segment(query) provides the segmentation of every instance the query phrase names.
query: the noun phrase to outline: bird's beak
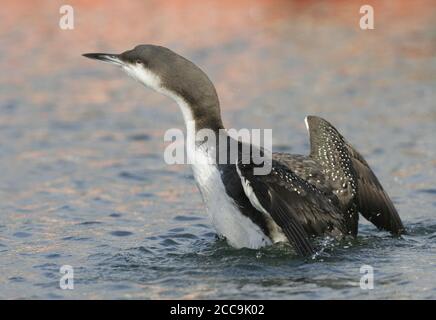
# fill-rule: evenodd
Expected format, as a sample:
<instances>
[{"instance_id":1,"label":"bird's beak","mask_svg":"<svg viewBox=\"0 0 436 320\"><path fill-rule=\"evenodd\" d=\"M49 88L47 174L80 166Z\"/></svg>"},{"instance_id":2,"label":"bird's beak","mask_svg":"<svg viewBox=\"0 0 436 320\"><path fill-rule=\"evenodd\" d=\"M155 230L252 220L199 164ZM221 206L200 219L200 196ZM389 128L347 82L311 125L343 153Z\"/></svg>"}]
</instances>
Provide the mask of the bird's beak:
<instances>
[{"instance_id":1,"label":"bird's beak","mask_svg":"<svg viewBox=\"0 0 436 320\"><path fill-rule=\"evenodd\" d=\"M119 65L124 65L124 62L120 59L120 55L116 54L98 53L85 53L87 54L83 54L83 56L88 58L93 59L100 60L109 63Z\"/></svg>"}]
</instances>

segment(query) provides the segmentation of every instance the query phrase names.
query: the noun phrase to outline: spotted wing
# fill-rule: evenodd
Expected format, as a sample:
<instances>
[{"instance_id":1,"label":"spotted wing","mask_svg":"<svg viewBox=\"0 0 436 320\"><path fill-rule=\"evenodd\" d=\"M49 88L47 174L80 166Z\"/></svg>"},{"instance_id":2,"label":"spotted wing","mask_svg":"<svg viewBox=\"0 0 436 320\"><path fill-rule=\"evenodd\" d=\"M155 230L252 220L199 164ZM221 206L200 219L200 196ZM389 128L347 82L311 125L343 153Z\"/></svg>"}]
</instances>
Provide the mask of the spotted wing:
<instances>
[{"instance_id":1,"label":"spotted wing","mask_svg":"<svg viewBox=\"0 0 436 320\"><path fill-rule=\"evenodd\" d=\"M237 167L245 193L250 200L251 204L258 210L270 216L273 220L282 230L289 241L300 255L305 256L315 253L309 237L315 235L320 235L329 232L334 232L341 233L344 229L342 215L319 190L296 175L283 165L272 159L272 171L266 175L256 175L254 171L255 166L252 164L246 164L238 163Z\"/></svg>"},{"instance_id":2,"label":"spotted wing","mask_svg":"<svg viewBox=\"0 0 436 320\"><path fill-rule=\"evenodd\" d=\"M357 206L364 217L376 226L381 229L387 230L396 235L404 233L405 229L399 215L390 198L381 185L379 181L363 157L354 149L350 145L346 145L352 158L353 167L355 171L357 182L357 188L358 192L357 197Z\"/></svg>"},{"instance_id":3,"label":"spotted wing","mask_svg":"<svg viewBox=\"0 0 436 320\"><path fill-rule=\"evenodd\" d=\"M404 227L398 214L392 202L375 175L365 160L343 137L330 123L321 118L313 116L308 116L306 120L310 136L311 150L310 157L317 161L321 166L326 176L330 181L337 194L339 199L344 206L348 206L355 205L358 211L368 220L380 229L387 230L394 234L400 234L404 232Z\"/></svg>"},{"instance_id":4,"label":"spotted wing","mask_svg":"<svg viewBox=\"0 0 436 320\"><path fill-rule=\"evenodd\" d=\"M272 158L277 161L286 166L290 170L298 176L304 180L315 186L316 188L325 193L332 193L332 188L323 171L318 162L311 158L307 156L301 155L297 155L285 153L272 153Z\"/></svg>"}]
</instances>

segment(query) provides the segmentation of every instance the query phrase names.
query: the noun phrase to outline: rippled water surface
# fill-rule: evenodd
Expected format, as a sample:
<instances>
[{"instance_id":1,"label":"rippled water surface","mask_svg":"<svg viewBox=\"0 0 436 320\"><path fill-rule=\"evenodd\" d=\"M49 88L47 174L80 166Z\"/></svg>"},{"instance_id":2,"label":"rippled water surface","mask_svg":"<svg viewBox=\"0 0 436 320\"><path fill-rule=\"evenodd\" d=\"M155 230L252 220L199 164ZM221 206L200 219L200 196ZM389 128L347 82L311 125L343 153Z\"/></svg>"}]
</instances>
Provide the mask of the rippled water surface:
<instances>
[{"instance_id":1,"label":"rippled water surface","mask_svg":"<svg viewBox=\"0 0 436 320\"><path fill-rule=\"evenodd\" d=\"M422 1L412 7L408 1L375 1L376 30L362 31L358 26L360 3L355 1L200 1L73 1L75 12L75 30L62 31L58 27L60 1L43 1L33 4L23 1L4 1L0 14L0 298L219 298L329 299L334 298L387 299L392 298L436 298L435 264L436 240L436 54L436 13L433 1ZM298 153L308 153L308 139L303 120L307 114L317 114L328 119L365 155L391 196L409 232L407 236L395 239L362 220L359 237L355 240L337 243L322 240L324 250L315 260L298 259L286 245L277 245L260 250L234 249L217 237L207 218L188 165L165 165L163 135L168 128L183 128L182 117L173 102L141 87L114 67L83 59L80 53L96 51L122 52L139 43L163 44L186 56L205 69L216 85L221 100L224 121L227 127L273 128L274 150ZM59 290L60 268L63 264L74 267L74 290ZM374 269L374 290L362 290L359 286L361 265L371 265Z\"/></svg>"}]
</instances>

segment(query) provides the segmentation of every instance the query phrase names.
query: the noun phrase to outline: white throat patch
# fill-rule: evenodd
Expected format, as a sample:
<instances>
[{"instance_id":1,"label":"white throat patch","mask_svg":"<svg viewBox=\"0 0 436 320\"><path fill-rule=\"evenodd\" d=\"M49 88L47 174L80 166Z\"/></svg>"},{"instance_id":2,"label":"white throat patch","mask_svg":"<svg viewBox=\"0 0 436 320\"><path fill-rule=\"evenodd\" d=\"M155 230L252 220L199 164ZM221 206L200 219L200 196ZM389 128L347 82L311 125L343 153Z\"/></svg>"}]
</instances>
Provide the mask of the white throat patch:
<instances>
[{"instance_id":1,"label":"white throat patch","mask_svg":"<svg viewBox=\"0 0 436 320\"><path fill-rule=\"evenodd\" d=\"M122 68L126 73L137 81L157 91L161 88L161 81L159 77L148 69L146 69L140 64L134 63L136 64L126 64L122 66Z\"/></svg>"},{"instance_id":2,"label":"white throat patch","mask_svg":"<svg viewBox=\"0 0 436 320\"><path fill-rule=\"evenodd\" d=\"M186 125L194 120L192 114L191 110L184 99L163 87L160 77L151 71L145 68L140 64L131 64L127 65L123 65L123 70L131 77L137 81L150 88L174 100L179 106L183 114L184 119Z\"/></svg>"}]
</instances>

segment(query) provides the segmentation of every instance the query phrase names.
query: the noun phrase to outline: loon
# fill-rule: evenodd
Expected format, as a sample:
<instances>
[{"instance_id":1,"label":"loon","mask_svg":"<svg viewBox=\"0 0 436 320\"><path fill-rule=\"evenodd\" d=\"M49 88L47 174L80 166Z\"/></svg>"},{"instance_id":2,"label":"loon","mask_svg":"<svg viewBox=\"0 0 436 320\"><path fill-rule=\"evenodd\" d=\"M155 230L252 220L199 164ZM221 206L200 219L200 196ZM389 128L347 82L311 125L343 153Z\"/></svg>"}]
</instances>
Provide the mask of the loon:
<instances>
[{"instance_id":1,"label":"loon","mask_svg":"<svg viewBox=\"0 0 436 320\"><path fill-rule=\"evenodd\" d=\"M310 139L310 152L308 156L273 152L268 160L272 169L266 174L256 174L255 169L259 166L249 153L248 161L240 161L241 153L239 147L237 160L224 163L211 161L192 161L193 173L210 218L218 234L226 239L231 246L238 248L245 247L255 249L278 242L288 242L300 256L311 256L317 252L312 239L318 236L344 237L357 235L359 213L378 228L391 232L395 237L405 233L405 228L392 202L366 161L328 121L316 116L307 116L305 120ZM206 74L195 64L165 47L147 44L138 46L121 54L93 53L82 54L87 58L96 59L118 66L137 81L175 100L182 112L187 129L187 140L194 139L199 130L208 129L230 141L235 140L224 130L218 96L213 84ZM195 140L193 146L187 148L188 158L216 160L216 152L220 147L216 142ZM238 147L243 143L237 140ZM250 145L252 151L257 147Z\"/></svg>"}]
</instances>

